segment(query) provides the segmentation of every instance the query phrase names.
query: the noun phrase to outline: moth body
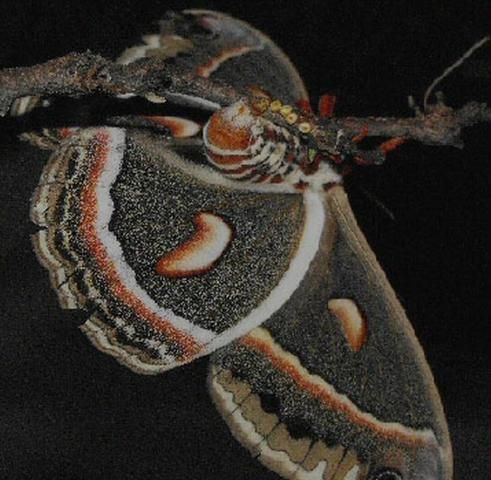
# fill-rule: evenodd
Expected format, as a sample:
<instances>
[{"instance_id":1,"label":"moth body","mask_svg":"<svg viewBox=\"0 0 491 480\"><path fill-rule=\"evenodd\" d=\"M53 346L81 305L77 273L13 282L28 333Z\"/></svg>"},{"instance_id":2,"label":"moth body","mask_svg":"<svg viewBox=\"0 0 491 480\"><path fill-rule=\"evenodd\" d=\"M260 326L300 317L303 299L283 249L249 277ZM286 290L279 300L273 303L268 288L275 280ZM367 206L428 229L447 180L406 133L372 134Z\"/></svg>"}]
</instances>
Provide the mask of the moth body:
<instances>
[{"instance_id":1,"label":"moth body","mask_svg":"<svg viewBox=\"0 0 491 480\"><path fill-rule=\"evenodd\" d=\"M297 190L309 189L319 191L326 189L334 184L341 183L342 177L328 155L320 151L310 133L315 124L291 106L282 104L278 101L262 103L258 112L258 106L246 100L242 100L214 113L204 128L204 141L207 158L211 164L225 176L235 180L256 183L287 183Z\"/></svg>"}]
</instances>

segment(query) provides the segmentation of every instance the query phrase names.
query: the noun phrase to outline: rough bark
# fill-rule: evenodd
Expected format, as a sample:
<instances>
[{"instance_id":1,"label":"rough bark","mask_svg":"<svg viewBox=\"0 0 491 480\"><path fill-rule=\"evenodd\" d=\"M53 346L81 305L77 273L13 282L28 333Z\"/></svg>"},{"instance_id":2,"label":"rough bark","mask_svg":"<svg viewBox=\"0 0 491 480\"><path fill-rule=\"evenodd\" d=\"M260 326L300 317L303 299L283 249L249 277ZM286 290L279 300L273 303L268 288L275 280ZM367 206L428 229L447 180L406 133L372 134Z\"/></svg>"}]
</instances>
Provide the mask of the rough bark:
<instances>
[{"instance_id":1,"label":"rough bark","mask_svg":"<svg viewBox=\"0 0 491 480\"><path fill-rule=\"evenodd\" d=\"M240 93L226 85L200 77L179 69L173 64L158 58L144 58L128 65L121 65L88 51L84 53L72 53L35 66L11 68L0 70L0 115L5 116L16 99L27 96L61 96L76 97L93 94L104 94L110 96L132 95L141 96L156 102L168 100L185 103L184 97L206 98L210 102L225 106L240 98ZM320 144L331 142L334 135L342 131L346 142L350 142L362 133L364 137L383 137L417 141L429 145L448 145L461 147L461 132L463 128L482 122L491 122L491 108L484 103L470 102L458 109L450 108L440 101L421 112L417 111L413 117L401 118L366 117L339 117L327 119L322 123L326 133L318 138ZM350 152L356 155L359 151L354 142Z\"/></svg>"}]
</instances>

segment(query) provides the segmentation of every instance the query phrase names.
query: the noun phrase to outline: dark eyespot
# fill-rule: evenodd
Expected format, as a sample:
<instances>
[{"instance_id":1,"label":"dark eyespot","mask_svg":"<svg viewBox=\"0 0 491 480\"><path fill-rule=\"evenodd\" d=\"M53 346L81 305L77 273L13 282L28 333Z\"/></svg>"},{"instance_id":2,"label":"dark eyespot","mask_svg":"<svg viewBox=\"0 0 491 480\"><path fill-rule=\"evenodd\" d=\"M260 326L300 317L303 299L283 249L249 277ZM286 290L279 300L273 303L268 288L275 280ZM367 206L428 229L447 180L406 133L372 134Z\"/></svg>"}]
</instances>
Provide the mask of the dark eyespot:
<instances>
[{"instance_id":1,"label":"dark eyespot","mask_svg":"<svg viewBox=\"0 0 491 480\"><path fill-rule=\"evenodd\" d=\"M383 469L385 470L380 470L374 474L370 477L370 480L403 480L402 476L398 471L390 469Z\"/></svg>"},{"instance_id":2,"label":"dark eyespot","mask_svg":"<svg viewBox=\"0 0 491 480\"><path fill-rule=\"evenodd\" d=\"M264 411L268 413L274 413L276 414L280 409L280 403L277 397L273 395L269 394L262 393L261 395L260 393L261 406Z\"/></svg>"},{"instance_id":3,"label":"dark eyespot","mask_svg":"<svg viewBox=\"0 0 491 480\"><path fill-rule=\"evenodd\" d=\"M311 430L308 424L300 419L287 419L285 422L288 431L292 438L296 439L307 438L311 435Z\"/></svg>"}]
</instances>

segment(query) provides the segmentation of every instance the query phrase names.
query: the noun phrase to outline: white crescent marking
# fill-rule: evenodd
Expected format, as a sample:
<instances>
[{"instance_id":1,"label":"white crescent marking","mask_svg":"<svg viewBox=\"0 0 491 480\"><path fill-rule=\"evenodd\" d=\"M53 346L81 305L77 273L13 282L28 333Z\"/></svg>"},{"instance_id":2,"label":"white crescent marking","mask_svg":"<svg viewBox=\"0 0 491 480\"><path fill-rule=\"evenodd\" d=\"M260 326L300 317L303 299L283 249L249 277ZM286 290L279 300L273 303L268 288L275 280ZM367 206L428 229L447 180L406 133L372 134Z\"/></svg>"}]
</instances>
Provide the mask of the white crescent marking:
<instances>
[{"instance_id":1,"label":"white crescent marking","mask_svg":"<svg viewBox=\"0 0 491 480\"><path fill-rule=\"evenodd\" d=\"M211 213L201 212L195 217L194 222L197 228L193 236L175 249L162 257L158 262L156 266L156 270L160 275L174 277L185 277L205 273L211 269L213 265L222 255L232 239L232 228L220 217Z\"/></svg>"},{"instance_id":2,"label":"white crescent marking","mask_svg":"<svg viewBox=\"0 0 491 480\"><path fill-rule=\"evenodd\" d=\"M350 299L331 299L328 303L328 307L330 311L340 322L346 339L353 351L358 352L360 351L366 341L368 328L366 320L363 317L356 303Z\"/></svg>"},{"instance_id":3,"label":"white crescent marking","mask_svg":"<svg viewBox=\"0 0 491 480\"><path fill-rule=\"evenodd\" d=\"M160 125L162 125L170 129L173 137L178 138L183 138L192 137L196 135L200 132L201 128L199 124L195 122L188 119L174 116L146 116L147 119Z\"/></svg>"}]
</instances>

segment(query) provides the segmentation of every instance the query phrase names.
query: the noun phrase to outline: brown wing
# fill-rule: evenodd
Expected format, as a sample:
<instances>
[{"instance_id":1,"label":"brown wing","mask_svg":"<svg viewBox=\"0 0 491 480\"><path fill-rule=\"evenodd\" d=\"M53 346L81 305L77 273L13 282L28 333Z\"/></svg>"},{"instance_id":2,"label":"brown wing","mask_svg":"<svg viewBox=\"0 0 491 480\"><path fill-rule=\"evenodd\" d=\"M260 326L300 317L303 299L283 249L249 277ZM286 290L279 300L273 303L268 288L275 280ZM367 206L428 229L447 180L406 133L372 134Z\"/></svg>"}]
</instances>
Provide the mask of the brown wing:
<instances>
[{"instance_id":1,"label":"brown wing","mask_svg":"<svg viewBox=\"0 0 491 480\"><path fill-rule=\"evenodd\" d=\"M144 35L144 45L133 47L125 51L118 60L122 63L129 63L145 56L158 56L171 59L173 63L198 76L222 82L243 92L250 86L257 86L263 88L284 102L293 103L308 99L308 94L302 80L294 66L282 50L268 37L245 22L222 13L206 10L187 10L181 13L172 13L160 22L161 27L159 33Z\"/></svg>"},{"instance_id":2,"label":"brown wing","mask_svg":"<svg viewBox=\"0 0 491 480\"><path fill-rule=\"evenodd\" d=\"M164 144L162 137L110 128L80 130L74 134L53 155L47 165L33 200L31 218L43 228L34 237L34 245L40 261L50 270L52 283L64 308L86 308L92 315L82 328L95 345L140 373L158 373L211 352L243 335L270 317L298 286L317 248L323 219L322 205L317 196L283 193L274 186L257 187L262 190L245 189L241 183L227 180L209 168L186 159Z\"/></svg>"},{"instance_id":3,"label":"brown wing","mask_svg":"<svg viewBox=\"0 0 491 480\"><path fill-rule=\"evenodd\" d=\"M214 354L210 377L211 395L236 438L266 465L285 478L300 480L379 480L449 480L451 476L451 452L447 427L438 393L424 355L401 306L355 221L342 187L335 187L325 197L326 222L319 250L303 283L279 312L264 324L233 344Z\"/></svg>"}]
</instances>

